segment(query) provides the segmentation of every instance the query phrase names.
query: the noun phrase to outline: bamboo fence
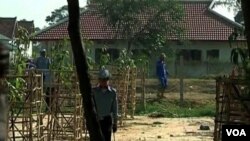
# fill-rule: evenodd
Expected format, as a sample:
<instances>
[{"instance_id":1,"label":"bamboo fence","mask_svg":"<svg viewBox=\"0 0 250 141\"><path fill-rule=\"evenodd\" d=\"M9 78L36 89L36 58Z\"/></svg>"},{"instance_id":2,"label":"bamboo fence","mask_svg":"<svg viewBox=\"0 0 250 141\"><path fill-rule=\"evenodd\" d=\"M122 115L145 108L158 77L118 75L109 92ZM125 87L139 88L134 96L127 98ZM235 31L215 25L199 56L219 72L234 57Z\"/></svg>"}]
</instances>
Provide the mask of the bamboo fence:
<instances>
[{"instance_id":1,"label":"bamboo fence","mask_svg":"<svg viewBox=\"0 0 250 141\"><path fill-rule=\"evenodd\" d=\"M220 141L222 136L222 125L228 124L239 125L249 125L250 123L250 84L249 80L245 80L226 78L218 78L216 81L216 111L215 120L214 137L214 141Z\"/></svg>"},{"instance_id":2,"label":"bamboo fence","mask_svg":"<svg viewBox=\"0 0 250 141\"><path fill-rule=\"evenodd\" d=\"M21 93L19 100L15 99L11 101L9 114L8 139L12 141L20 140L25 141L55 141L59 140L78 141L83 140L87 135L85 120L83 116L82 97L80 93L76 73L72 71L50 71L49 73L51 78L49 83L49 89L44 88L45 81L43 83L43 74L37 70L32 70L22 76L8 76L8 80L15 80L21 78L23 79L25 84L20 91ZM121 71L114 67L111 67L110 71L112 75L110 83L117 91L119 104L119 121L120 125L123 125L123 121L127 115L134 116L136 91L136 69L125 69ZM98 82L98 70L90 70L91 78L91 83L94 87ZM50 91L50 95L46 95L46 90ZM45 101L49 99L49 104Z\"/></svg>"}]
</instances>

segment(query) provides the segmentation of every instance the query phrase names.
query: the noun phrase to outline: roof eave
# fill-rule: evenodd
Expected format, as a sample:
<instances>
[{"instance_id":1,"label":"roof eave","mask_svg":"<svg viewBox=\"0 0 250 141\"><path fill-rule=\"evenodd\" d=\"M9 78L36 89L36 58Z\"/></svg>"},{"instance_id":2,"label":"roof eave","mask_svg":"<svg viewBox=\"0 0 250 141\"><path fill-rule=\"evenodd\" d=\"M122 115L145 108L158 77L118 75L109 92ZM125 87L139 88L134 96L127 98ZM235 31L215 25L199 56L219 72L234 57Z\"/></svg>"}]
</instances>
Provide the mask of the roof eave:
<instances>
[{"instance_id":1,"label":"roof eave","mask_svg":"<svg viewBox=\"0 0 250 141\"><path fill-rule=\"evenodd\" d=\"M31 40L38 40L40 39L36 39L32 38L33 37L34 37L48 30L61 24L68 21L69 19L69 17L67 17L54 24L43 29L32 34L31 37ZM80 15L86 12L88 9L85 10L80 13ZM63 39L59 39L57 40L61 40Z\"/></svg>"},{"instance_id":2,"label":"roof eave","mask_svg":"<svg viewBox=\"0 0 250 141\"><path fill-rule=\"evenodd\" d=\"M17 17L15 17L14 26L12 31L12 35L11 39L17 38L15 36L15 34L17 26Z\"/></svg>"},{"instance_id":3,"label":"roof eave","mask_svg":"<svg viewBox=\"0 0 250 141\"><path fill-rule=\"evenodd\" d=\"M0 41L10 41L12 40L8 37L4 35L0 34Z\"/></svg>"},{"instance_id":4,"label":"roof eave","mask_svg":"<svg viewBox=\"0 0 250 141\"><path fill-rule=\"evenodd\" d=\"M32 38L33 37L34 37L44 32L49 30L50 29L55 27L67 21L68 21L68 17L65 18L58 22L54 24L43 29L32 34L31 33L31 40L36 40Z\"/></svg>"},{"instance_id":5,"label":"roof eave","mask_svg":"<svg viewBox=\"0 0 250 141\"><path fill-rule=\"evenodd\" d=\"M36 38L34 38L30 40L35 41L41 42L44 41L61 41L67 39L65 40L69 40L69 38L60 39L62 38L54 39L46 39L42 38L44 39Z\"/></svg>"}]
</instances>

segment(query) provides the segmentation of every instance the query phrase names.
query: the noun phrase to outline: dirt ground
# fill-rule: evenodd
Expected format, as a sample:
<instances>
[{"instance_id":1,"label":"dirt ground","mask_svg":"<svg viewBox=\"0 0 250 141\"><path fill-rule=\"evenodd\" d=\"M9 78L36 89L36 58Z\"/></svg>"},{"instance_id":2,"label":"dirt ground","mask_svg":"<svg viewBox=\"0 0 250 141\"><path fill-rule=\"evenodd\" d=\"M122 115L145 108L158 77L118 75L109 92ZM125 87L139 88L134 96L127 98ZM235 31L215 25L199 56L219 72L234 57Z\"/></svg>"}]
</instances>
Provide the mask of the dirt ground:
<instances>
[{"instance_id":1,"label":"dirt ground","mask_svg":"<svg viewBox=\"0 0 250 141\"><path fill-rule=\"evenodd\" d=\"M214 125L214 117L201 117L179 118L153 118L145 116L135 116L135 119L124 120L124 126L118 128L118 130L115 134L115 140L113 135L112 137L112 141L209 141L213 141ZM197 103L206 103L215 99L215 86L209 86L215 84L214 82L206 83L196 82L200 85L196 85L190 84L192 87L193 85L192 89L188 87L185 89L184 100L194 101ZM163 95L168 99L178 100L180 96L176 91L170 89ZM210 130L200 130L201 125L209 126ZM155 93L149 93L146 98L155 98ZM198 87L201 85L206 85L207 87ZM206 88L206 92L205 89Z\"/></svg>"},{"instance_id":2,"label":"dirt ground","mask_svg":"<svg viewBox=\"0 0 250 141\"><path fill-rule=\"evenodd\" d=\"M213 140L214 120L212 117L190 118L152 118L144 116L137 116L133 119L125 120L124 126L118 128L118 130L116 134L115 132L115 136L112 136L112 141L114 141L115 137L115 141L211 141ZM205 125L209 126L210 130L200 130L200 125Z\"/></svg>"}]
</instances>

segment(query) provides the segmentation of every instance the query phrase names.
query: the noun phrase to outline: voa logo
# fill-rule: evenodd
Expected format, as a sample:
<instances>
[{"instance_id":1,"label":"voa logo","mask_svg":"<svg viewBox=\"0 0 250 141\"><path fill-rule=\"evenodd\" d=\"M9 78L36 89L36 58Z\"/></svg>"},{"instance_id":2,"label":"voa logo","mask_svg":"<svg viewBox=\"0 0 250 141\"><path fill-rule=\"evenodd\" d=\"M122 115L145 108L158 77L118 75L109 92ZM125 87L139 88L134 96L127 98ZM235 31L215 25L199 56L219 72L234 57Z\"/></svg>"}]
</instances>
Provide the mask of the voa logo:
<instances>
[{"instance_id":1,"label":"voa logo","mask_svg":"<svg viewBox=\"0 0 250 141\"><path fill-rule=\"evenodd\" d=\"M232 136L230 135L237 136L246 136L246 133L244 129L239 129L241 130L237 129L226 129L226 132L228 136Z\"/></svg>"}]
</instances>

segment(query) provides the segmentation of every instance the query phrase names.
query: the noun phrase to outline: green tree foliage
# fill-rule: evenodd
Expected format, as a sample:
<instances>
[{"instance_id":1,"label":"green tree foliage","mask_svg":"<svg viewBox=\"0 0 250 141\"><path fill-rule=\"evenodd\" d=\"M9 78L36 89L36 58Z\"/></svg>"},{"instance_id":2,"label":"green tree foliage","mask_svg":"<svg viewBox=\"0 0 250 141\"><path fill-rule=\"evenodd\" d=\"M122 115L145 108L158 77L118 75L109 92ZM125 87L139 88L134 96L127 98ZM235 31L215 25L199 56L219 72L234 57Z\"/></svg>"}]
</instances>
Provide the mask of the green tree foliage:
<instances>
[{"instance_id":1,"label":"green tree foliage","mask_svg":"<svg viewBox=\"0 0 250 141\"><path fill-rule=\"evenodd\" d=\"M91 49L93 48L93 42L89 40L84 39L86 40L82 41L84 42L84 45L86 53L86 57L88 65L89 68L92 69L93 69L94 65L95 65L95 61L94 60L91 56L90 53L91 55L92 51Z\"/></svg>"},{"instance_id":2,"label":"green tree foliage","mask_svg":"<svg viewBox=\"0 0 250 141\"><path fill-rule=\"evenodd\" d=\"M13 50L14 54L15 54L12 62L11 61L10 69L12 70L12 74L14 75L21 76L25 74L26 68L26 62L28 58L27 54L26 53L29 47L30 40L28 31L24 28L19 26L17 30L17 34L16 39L14 43L14 46L17 48ZM22 96L24 95L24 88L26 84L26 82L23 78L19 77L21 78L17 78L10 80L7 83L10 91L9 100L12 101L20 101Z\"/></svg>"},{"instance_id":3,"label":"green tree foliage","mask_svg":"<svg viewBox=\"0 0 250 141\"><path fill-rule=\"evenodd\" d=\"M28 58L27 53L27 51L29 47L30 40L28 30L24 28L19 26L17 32L16 40L14 42L14 46L17 48L13 50L15 55L14 56L11 66L14 71L15 74L20 75L24 74L25 69L26 65L26 62Z\"/></svg>"},{"instance_id":4,"label":"green tree foliage","mask_svg":"<svg viewBox=\"0 0 250 141\"><path fill-rule=\"evenodd\" d=\"M107 51L107 48L102 48L102 50L100 58L100 62L99 65L100 63L100 68L104 67L109 64L111 60L110 55Z\"/></svg>"},{"instance_id":5,"label":"green tree foliage","mask_svg":"<svg viewBox=\"0 0 250 141\"><path fill-rule=\"evenodd\" d=\"M50 69L54 70L65 71L71 71L73 70L71 61L72 61L70 57L68 46L69 46L69 42L66 40L64 40L60 42L54 46L51 47L51 58L50 58L52 62L51 65Z\"/></svg>"},{"instance_id":6,"label":"green tree foliage","mask_svg":"<svg viewBox=\"0 0 250 141\"><path fill-rule=\"evenodd\" d=\"M98 9L101 14L106 20L106 22L116 30L117 36L121 35L128 41L127 52L131 51L132 44L139 44L145 47L149 50L156 50L159 48L164 47L167 41L167 37L175 36L181 33L182 29L180 26L184 12L183 14L183 9L180 4L173 0L163 1L165 0L109 0L105 1L101 0L96 0L97 3L99 3Z\"/></svg>"},{"instance_id":7,"label":"green tree foliage","mask_svg":"<svg viewBox=\"0 0 250 141\"><path fill-rule=\"evenodd\" d=\"M239 15L238 16L240 17L236 17L241 21L239 22L244 23L245 29L244 29L245 31L244 32L247 39L248 53L250 56L250 37L249 39L250 33L250 29L249 25L250 23L250 19L248 13L249 15L249 4L247 0L218 0L217 5L222 5L220 4L227 5L229 9L232 8L235 10L233 11L239 11Z\"/></svg>"},{"instance_id":8,"label":"green tree foliage","mask_svg":"<svg viewBox=\"0 0 250 141\"><path fill-rule=\"evenodd\" d=\"M68 17L68 6L66 5L63 6L58 9L55 9L55 10L51 12L51 15L46 17L45 21L50 25L52 25L65 18ZM82 11L86 8L80 8L80 11Z\"/></svg>"},{"instance_id":9,"label":"green tree foliage","mask_svg":"<svg viewBox=\"0 0 250 141\"><path fill-rule=\"evenodd\" d=\"M46 17L45 21L50 25L57 23L59 21L64 18L68 16L68 9L67 5L60 7L59 9L55 9L55 10L51 12L51 15Z\"/></svg>"},{"instance_id":10,"label":"green tree foliage","mask_svg":"<svg viewBox=\"0 0 250 141\"><path fill-rule=\"evenodd\" d=\"M135 67L135 64L134 59L132 59L128 53L131 53L129 52L125 49L123 49L120 54L119 58L116 60L115 59L115 64L117 64L119 70L123 70L131 67Z\"/></svg>"},{"instance_id":11,"label":"green tree foliage","mask_svg":"<svg viewBox=\"0 0 250 141\"><path fill-rule=\"evenodd\" d=\"M26 53L27 49L28 49L30 40L29 35L30 35L27 29L23 28L24 27L19 26L17 32L16 41L15 39L15 44L19 52L23 51L24 52L22 53ZM23 54L25 55L27 54Z\"/></svg>"},{"instance_id":12,"label":"green tree foliage","mask_svg":"<svg viewBox=\"0 0 250 141\"><path fill-rule=\"evenodd\" d=\"M250 11L249 10L249 6L250 6L247 0L220 0L220 2L225 2L221 4L225 4L225 3L232 7L234 6L238 8L238 9L242 11L242 13L244 21L244 34L246 38L247 42L247 50L245 51L244 49L240 48L237 46L233 49L232 49L231 56L231 60L234 64L239 65L239 56L241 59L241 67L244 69L246 77L248 80L250 77L250 39L250 26L249 28L250 20L249 15L248 15ZM232 43L238 40L237 39L238 34L235 30L229 37L230 48L231 47L232 47Z\"/></svg>"}]
</instances>

